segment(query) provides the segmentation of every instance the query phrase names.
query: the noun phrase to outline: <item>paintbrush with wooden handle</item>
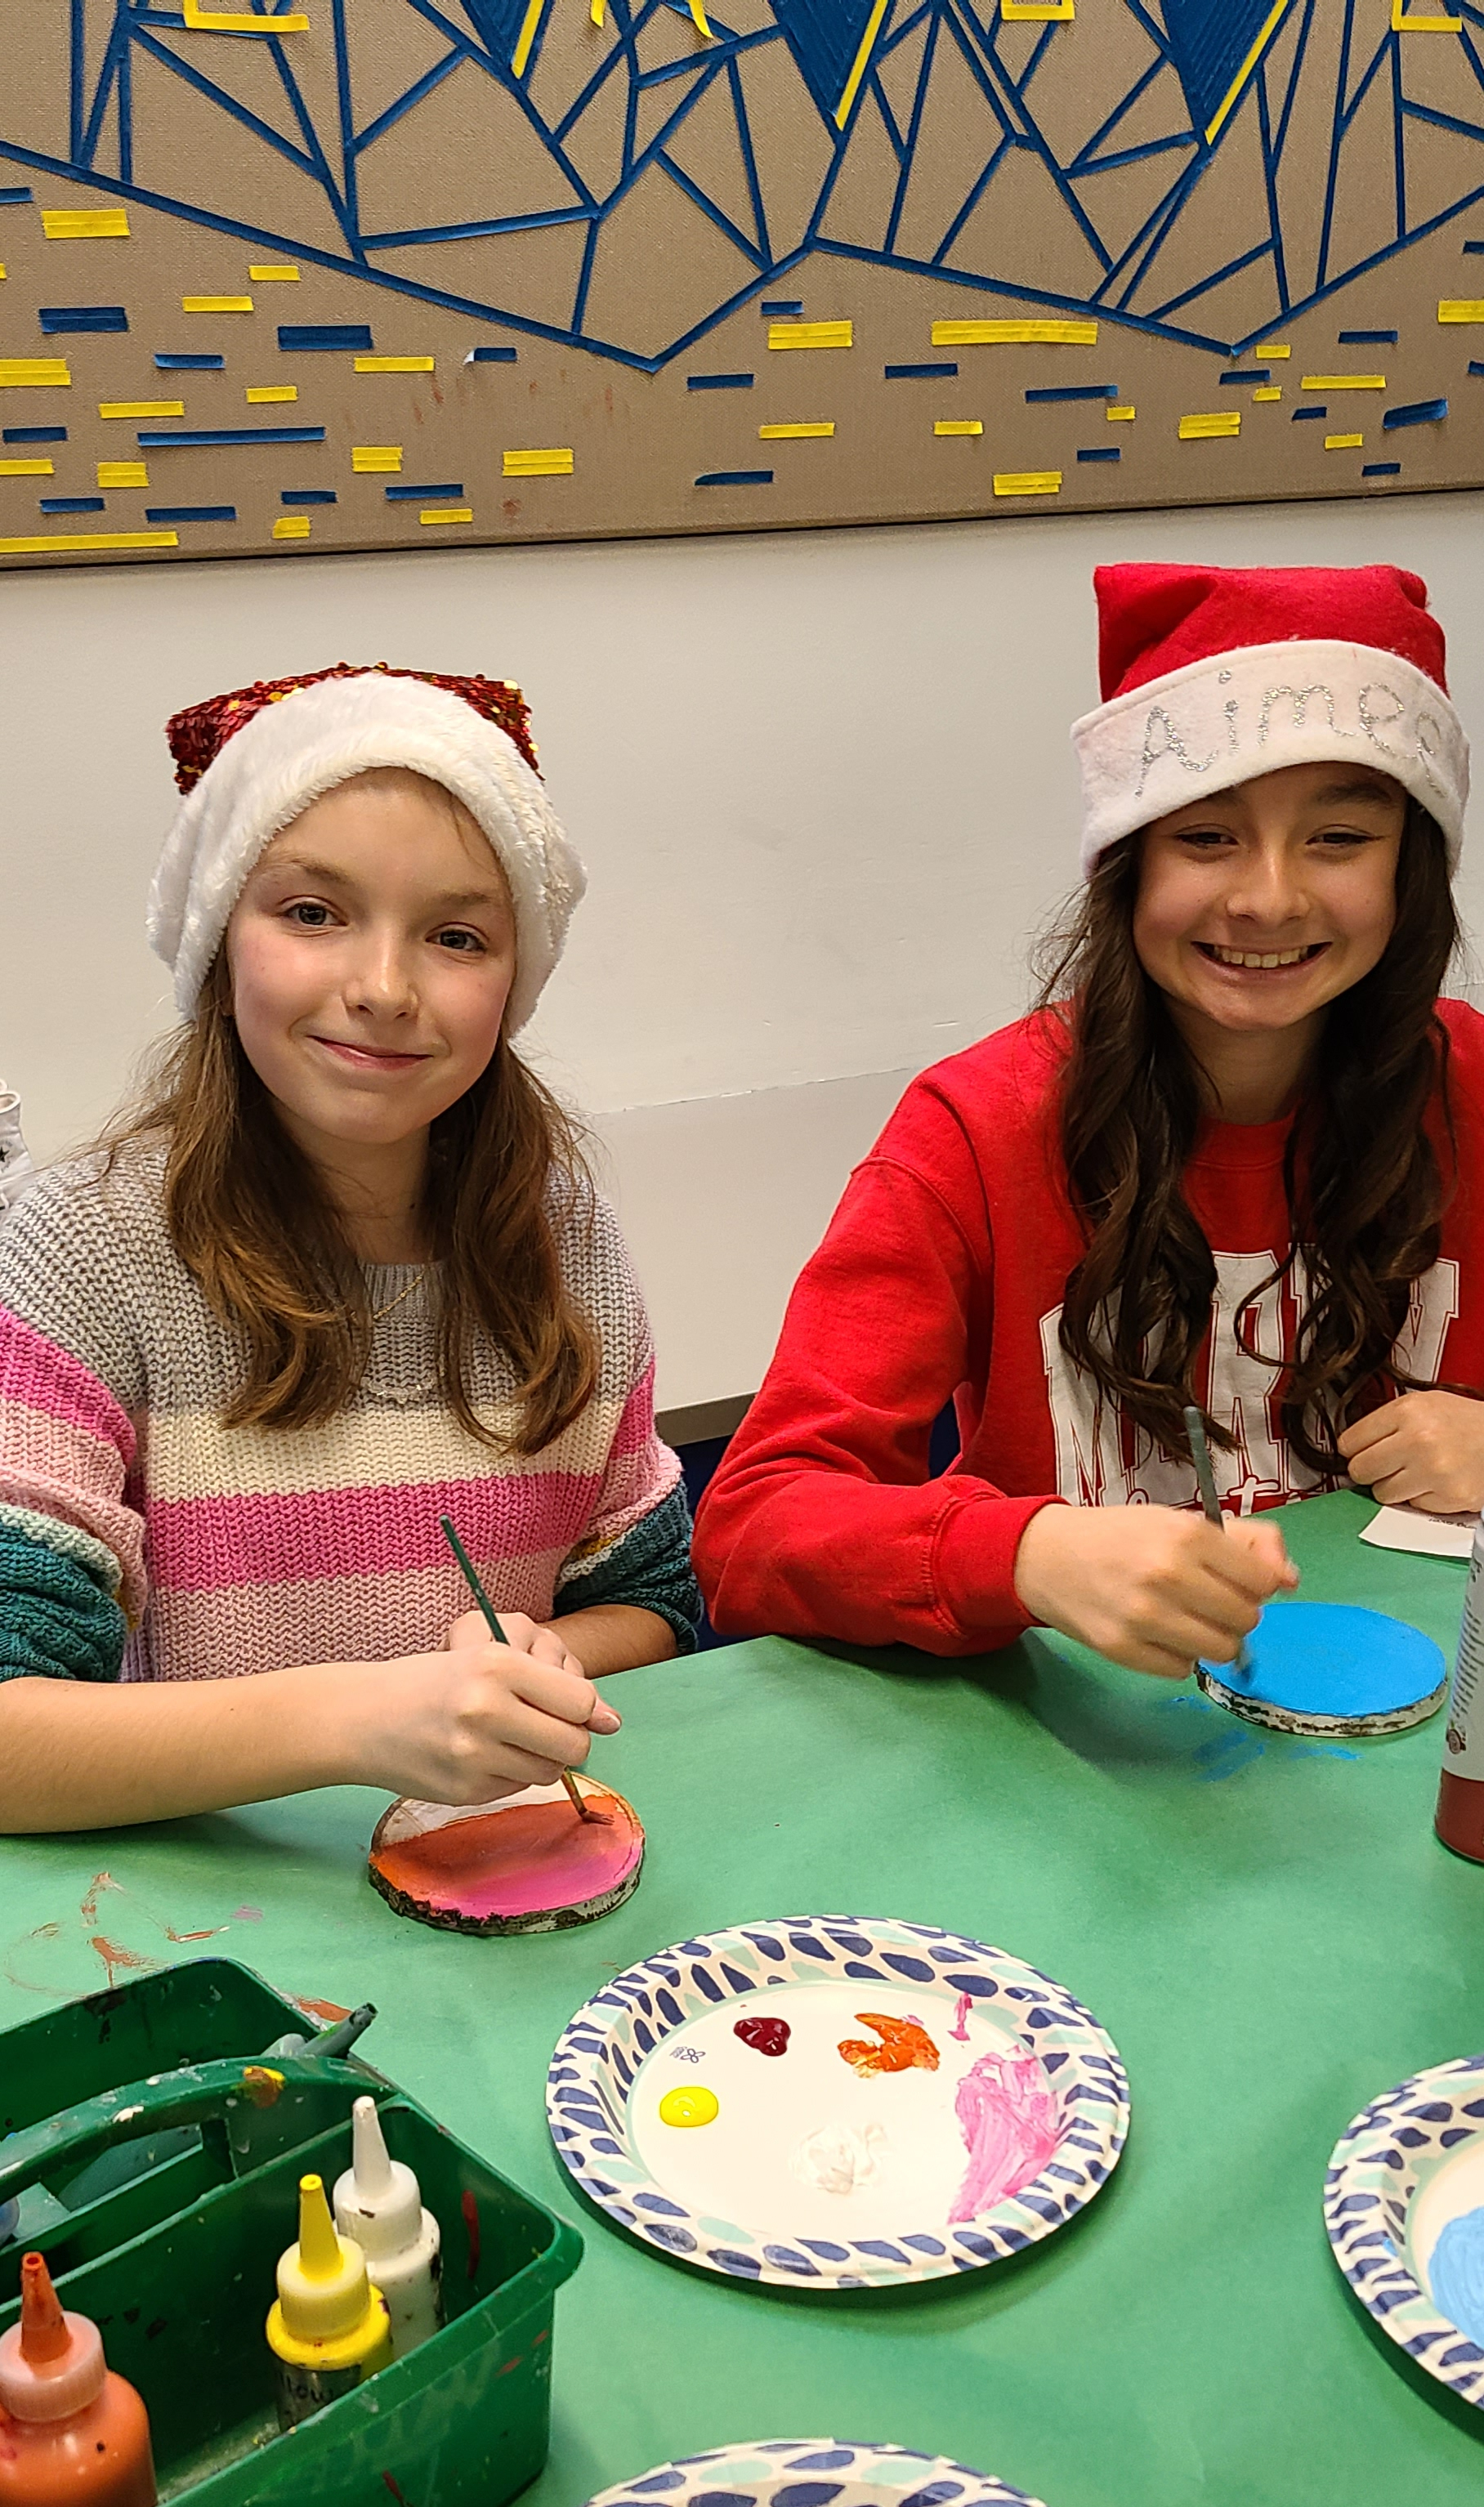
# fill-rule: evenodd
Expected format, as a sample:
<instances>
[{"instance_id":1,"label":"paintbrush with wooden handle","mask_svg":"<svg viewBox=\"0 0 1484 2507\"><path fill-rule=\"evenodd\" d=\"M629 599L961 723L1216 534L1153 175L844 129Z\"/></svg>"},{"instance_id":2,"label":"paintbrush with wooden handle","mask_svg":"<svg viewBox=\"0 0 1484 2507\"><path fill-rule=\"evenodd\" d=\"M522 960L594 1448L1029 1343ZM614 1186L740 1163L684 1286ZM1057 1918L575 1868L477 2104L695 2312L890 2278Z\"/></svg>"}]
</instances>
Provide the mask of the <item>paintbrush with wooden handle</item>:
<instances>
[{"instance_id":1,"label":"paintbrush with wooden handle","mask_svg":"<svg viewBox=\"0 0 1484 2507\"><path fill-rule=\"evenodd\" d=\"M1197 1405L1184 1406L1183 1415L1206 1520L1214 1528L1224 1531L1225 1521L1216 1490L1213 1464L1202 1412ZM1253 1667L1246 1639L1239 1644L1233 1666L1240 1677L1249 1678Z\"/></svg>"},{"instance_id":2,"label":"paintbrush with wooden handle","mask_svg":"<svg viewBox=\"0 0 1484 2507\"><path fill-rule=\"evenodd\" d=\"M440 1521L443 1532L494 1641L501 1644L509 1644L492 1605L450 1517L442 1514ZM590 1824L610 1824L608 1815L593 1808L585 1800L570 1769L561 1768L561 1780L580 1819Z\"/></svg>"}]
</instances>

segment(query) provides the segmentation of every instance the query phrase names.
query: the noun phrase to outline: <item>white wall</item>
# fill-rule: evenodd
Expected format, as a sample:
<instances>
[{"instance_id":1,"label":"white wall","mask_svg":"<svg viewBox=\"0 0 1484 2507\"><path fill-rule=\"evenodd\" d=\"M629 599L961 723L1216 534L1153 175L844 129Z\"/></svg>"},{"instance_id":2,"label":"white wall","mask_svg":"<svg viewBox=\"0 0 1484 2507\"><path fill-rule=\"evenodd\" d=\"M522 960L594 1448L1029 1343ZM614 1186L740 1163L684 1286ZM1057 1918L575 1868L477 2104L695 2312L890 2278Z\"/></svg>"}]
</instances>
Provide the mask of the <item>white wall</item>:
<instances>
[{"instance_id":1,"label":"white wall","mask_svg":"<svg viewBox=\"0 0 1484 2507\"><path fill-rule=\"evenodd\" d=\"M1091 567L1117 558L1177 557L1227 563L1403 563L1425 573L1452 640L1453 685L1466 724L1484 726L1484 623L1477 538L1484 497L1470 494L1353 502L692 540L44 572L0 577L0 753L5 769L0 1071L23 1094L33 1149L48 1156L90 1129L116 1096L131 1053L168 1018L165 979L141 937L143 893L174 794L160 726L176 706L244 681L348 658L516 676L527 691L552 793L589 863L593 886L537 1024L544 1066L599 1120L658 1329L663 1404L689 1405L752 1390L770 1350L786 1287L908 1073L1015 1015L1025 1001L1027 937L1075 877L1076 800L1067 725L1096 698ZM1466 913L1484 920L1484 854L1464 875Z\"/></svg>"}]
</instances>

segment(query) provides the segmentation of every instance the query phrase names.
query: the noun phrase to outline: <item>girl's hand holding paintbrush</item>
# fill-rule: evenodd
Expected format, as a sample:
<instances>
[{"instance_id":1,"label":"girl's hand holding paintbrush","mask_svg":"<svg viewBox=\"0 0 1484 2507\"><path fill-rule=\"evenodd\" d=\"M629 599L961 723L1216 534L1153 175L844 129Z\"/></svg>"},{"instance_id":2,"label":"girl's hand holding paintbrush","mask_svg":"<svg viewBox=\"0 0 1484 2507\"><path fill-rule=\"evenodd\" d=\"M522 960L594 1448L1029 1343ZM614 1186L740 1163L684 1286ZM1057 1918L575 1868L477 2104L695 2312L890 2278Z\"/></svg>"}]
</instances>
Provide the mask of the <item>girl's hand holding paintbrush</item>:
<instances>
[{"instance_id":1,"label":"girl's hand holding paintbrush","mask_svg":"<svg viewBox=\"0 0 1484 2507\"><path fill-rule=\"evenodd\" d=\"M519 1614L502 1615L512 1643L496 1644L477 1613L464 1615L450 1630L445 1650L425 1655L356 1665L362 1780L423 1799L459 1806L492 1800L531 1785L550 1786L587 1760L593 1735L616 1732L621 1721L557 1640Z\"/></svg>"},{"instance_id":2,"label":"girl's hand holding paintbrush","mask_svg":"<svg viewBox=\"0 0 1484 2507\"><path fill-rule=\"evenodd\" d=\"M1158 1506L1077 1507L1053 1503L1031 1518L1016 1553L1015 1583L1019 1598L1033 1618L1078 1640L1129 1668L1173 1680L1186 1680L1196 1659L1228 1663L1256 1625L1264 1602L1299 1581L1277 1526L1260 1518L1230 1519L1222 1531L1189 1511Z\"/></svg>"}]
</instances>

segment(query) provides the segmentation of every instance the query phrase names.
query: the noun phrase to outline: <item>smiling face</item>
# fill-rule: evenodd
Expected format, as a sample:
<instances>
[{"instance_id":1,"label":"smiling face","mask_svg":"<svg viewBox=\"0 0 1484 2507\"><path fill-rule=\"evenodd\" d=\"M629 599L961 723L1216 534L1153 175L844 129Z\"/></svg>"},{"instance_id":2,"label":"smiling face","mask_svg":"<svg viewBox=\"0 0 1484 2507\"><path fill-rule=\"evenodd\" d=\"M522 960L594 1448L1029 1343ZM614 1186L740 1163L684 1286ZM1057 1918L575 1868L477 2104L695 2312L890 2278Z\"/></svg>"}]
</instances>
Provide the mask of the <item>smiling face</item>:
<instances>
[{"instance_id":1,"label":"smiling face","mask_svg":"<svg viewBox=\"0 0 1484 2507\"><path fill-rule=\"evenodd\" d=\"M264 851L231 918L226 937L233 1013L240 1041L291 1135L315 1164L334 1170L350 1155L407 1148L480 1077L493 1055L516 966L515 920L506 879L477 822L443 787L398 768L356 777L310 806Z\"/></svg>"},{"instance_id":2,"label":"smiling face","mask_svg":"<svg viewBox=\"0 0 1484 2507\"><path fill-rule=\"evenodd\" d=\"M1316 1035L1326 1005L1371 971L1385 952L1394 925L1396 870L1407 798L1392 778L1349 762L1297 765L1267 774L1158 818L1144 831L1133 928L1136 951L1146 973L1167 997L1180 1031L1196 1051L1237 1037L1295 1031Z\"/></svg>"}]
</instances>

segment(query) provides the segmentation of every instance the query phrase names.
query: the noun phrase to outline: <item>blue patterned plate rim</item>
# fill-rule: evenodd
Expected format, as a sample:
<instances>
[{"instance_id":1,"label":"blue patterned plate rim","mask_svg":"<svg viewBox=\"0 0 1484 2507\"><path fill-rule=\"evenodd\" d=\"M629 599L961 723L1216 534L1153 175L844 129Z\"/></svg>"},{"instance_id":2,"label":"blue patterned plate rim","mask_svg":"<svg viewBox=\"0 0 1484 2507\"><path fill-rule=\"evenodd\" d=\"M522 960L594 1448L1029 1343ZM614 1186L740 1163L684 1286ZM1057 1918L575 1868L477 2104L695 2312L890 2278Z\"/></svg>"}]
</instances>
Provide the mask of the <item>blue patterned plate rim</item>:
<instances>
[{"instance_id":1,"label":"blue patterned plate rim","mask_svg":"<svg viewBox=\"0 0 1484 2507\"><path fill-rule=\"evenodd\" d=\"M1440 2312L1407 2262L1407 2215L1422 2168L1484 2135L1484 2054L1422 2070L1361 2110L1336 2143L1324 2179L1323 2221L1335 2259L1357 2296L1393 2341L1433 2378L1475 2408L1484 2408L1484 2351Z\"/></svg>"},{"instance_id":2,"label":"blue patterned plate rim","mask_svg":"<svg viewBox=\"0 0 1484 2507\"><path fill-rule=\"evenodd\" d=\"M1120 2158L1129 2125L1129 2085L1116 2048L1091 2013L1060 1983L1008 1952L948 1930L899 1919L832 1914L759 1920L682 1941L616 1976L574 2014L555 2048L547 2081L547 2120L557 2154L585 2196L632 2234L670 2258L744 2280L825 2290L917 2283L983 2268L1051 2235L1094 2198ZM651 2178L628 2141L624 2110L635 2072L656 2044L707 2009L773 1984L838 1980L932 1986L951 1998L966 1992L1037 2053L1057 2092L1063 2126L1055 2156L1032 2182L967 2223L928 2223L887 2238L804 2237L789 2241L735 2224L705 2220Z\"/></svg>"},{"instance_id":3,"label":"blue patterned plate rim","mask_svg":"<svg viewBox=\"0 0 1484 2507\"><path fill-rule=\"evenodd\" d=\"M847 2507L1041 2507L1041 2502L1002 2481L943 2456L934 2457L895 2445L820 2438L742 2442L654 2467L593 2497L586 2507L690 2507L702 2497L723 2495L733 2507L830 2507L848 2492ZM763 2472L756 2461L761 2456L776 2458L776 2467Z\"/></svg>"}]
</instances>

